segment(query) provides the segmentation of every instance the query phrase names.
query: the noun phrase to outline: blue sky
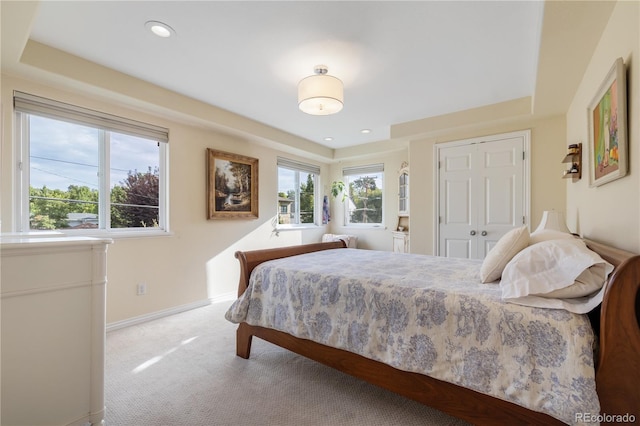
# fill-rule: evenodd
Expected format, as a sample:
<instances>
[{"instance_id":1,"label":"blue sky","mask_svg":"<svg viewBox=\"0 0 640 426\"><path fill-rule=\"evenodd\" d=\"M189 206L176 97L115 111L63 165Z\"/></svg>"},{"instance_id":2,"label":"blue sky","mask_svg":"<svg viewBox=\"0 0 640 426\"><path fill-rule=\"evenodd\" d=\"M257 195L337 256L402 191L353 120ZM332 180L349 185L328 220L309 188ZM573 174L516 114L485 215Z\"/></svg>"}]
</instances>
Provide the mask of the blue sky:
<instances>
[{"instance_id":1,"label":"blue sky","mask_svg":"<svg viewBox=\"0 0 640 426\"><path fill-rule=\"evenodd\" d=\"M70 185L87 186L92 189L98 189L99 183L98 171L99 153L99 131L93 128L32 115L30 119L30 186L38 188L45 186L50 189L67 190ZM111 133L110 170L110 188L127 178L127 171L134 170L146 172L149 166L154 167L158 165L158 148L156 142L123 134ZM295 188L295 172L287 169L280 169L278 191L286 193ZM306 182L306 173L301 173L301 179Z\"/></svg>"},{"instance_id":2,"label":"blue sky","mask_svg":"<svg viewBox=\"0 0 640 426\"><path fill-rule=\"evenodd\" d=\"M292 170L280 168L278 174L278 192L281 192L285 194L290 190L295 189L295 172Z\"/></svg>"},{"instance_id":3,"label":"blue sky","mask_svg":"<svg viewBox=\"0 0 640 426\"><path fill-rule=\"evenodd\" d=\"M87 186L93 189L98 189L99 181L98 173L99 153L99 131L93 128L31 115L30 120L30 186L40 188L44 185L51 189L67 190L69 185ZM111 133L110 170L110 187L116 185L126 178L128 171L146 172L149 166L157 168L159 159L157 142L122 134Z\"/></svg>"}]
</instances>

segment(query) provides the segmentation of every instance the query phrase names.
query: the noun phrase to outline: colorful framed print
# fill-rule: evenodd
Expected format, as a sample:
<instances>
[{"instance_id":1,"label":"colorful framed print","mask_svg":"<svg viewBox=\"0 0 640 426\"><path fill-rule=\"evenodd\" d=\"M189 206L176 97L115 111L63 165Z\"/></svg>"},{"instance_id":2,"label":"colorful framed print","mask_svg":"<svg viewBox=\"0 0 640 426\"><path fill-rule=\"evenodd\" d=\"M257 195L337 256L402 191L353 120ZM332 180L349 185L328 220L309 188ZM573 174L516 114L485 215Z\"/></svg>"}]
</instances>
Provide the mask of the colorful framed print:
<instances>
[{"instance_id":1,"label":"colorful framed print","mask_svg":"<svg viewBox=\"0 0 640 426\"><path fill-rule=\"evenodd\" d=\"M626 72L624 63L622 58L618 57L588 108L589 138L589 183L591 187L599 186L625 176L627 172L628 159L627 144L626 87Z\"/></svg>"}]
</instances>

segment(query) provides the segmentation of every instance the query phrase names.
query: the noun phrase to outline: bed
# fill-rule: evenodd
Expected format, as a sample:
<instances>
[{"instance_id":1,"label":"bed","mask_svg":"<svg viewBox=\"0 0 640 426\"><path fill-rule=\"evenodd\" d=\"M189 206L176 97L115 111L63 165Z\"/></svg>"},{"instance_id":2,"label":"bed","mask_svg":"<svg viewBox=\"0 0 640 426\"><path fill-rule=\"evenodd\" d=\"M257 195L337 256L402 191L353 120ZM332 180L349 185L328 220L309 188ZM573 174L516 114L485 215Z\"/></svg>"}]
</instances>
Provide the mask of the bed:
<instances>
[{"instance_id":1,"label":"bed","mask_svg":"<svg viewBox=\"0 0 640 426\"><path fill-rule=\"evenodd\" d=\"M469 283L477 278L480 262L452 260L454 266L444 264L447 258L370 251L346 248L342 241L252 251L236 252L241 268L238 299L227 313L227 320L238 323L236 355L249 359L252 337L257 337L319 362L475 424L592 424L640 420L640 256L593 241L584 240L587 246L614 267L602 292L602 304L585 315L554 309L533 308L493 300L499 307L499 331L492 330L484 318L473 313L486 311L484 304L496 297L495 284L478 285ZM340 263L340 259L351 259L350 263L374 262L381 271L374 280L375 295L362 305L353 294L364 291L352 270L325 277L319 275L317 267ZM422 273L411 273L417 266L406 264L401 287L387 290L387 278L385 265L401 264L412 259L424 263ZM295 283L298 289L292 293L297 307L280 304L271 308L250 293L270 293L272 298L285 299L285 282ZM438 269L445 271L441 281L454 284L450 295L442 285L424 290L416 282L416 277ZM430 305L428 314L420 316L395 302L401 295L420 299L420 306ZM349 295L338 314L306 310L307 302L325 306L337 303L339 292ZM454 322L454 331L429 330L430 335L402 334L408 326L429 327L446 322ZM535 342L522 343L514 330L519 327L530 330L529 335L538 336ZM285 278L277 262L307 271L296 271L294 278ZM390 316L385 319L367 312L369 305L375 305ZM462 307L462 312L451 312L451 305L444 305L442 300L455 297L453 304ZM272 278L269 290L254 283L270 274ZM361 324L382 321L376 331L362 329ZM486 342L497 339L505 348L496 351ZM522 322L528 309L536 315L530 322ZM346 311L357 312L361 321L357 325ZM287 323L305 323L301 329L287 329ZM434 358L445 359L451 367L441 368ZM365 276L371 278L374 270L362 266ZM570 337L559 341L556 328ZM519 372L515 378L502 377L511 372ZM271 318L263 323L256 319L262 316ZM453 321L441 320L450 312ZM557 363L558 353L565 363Z\"/></svg>"}]
</instances>

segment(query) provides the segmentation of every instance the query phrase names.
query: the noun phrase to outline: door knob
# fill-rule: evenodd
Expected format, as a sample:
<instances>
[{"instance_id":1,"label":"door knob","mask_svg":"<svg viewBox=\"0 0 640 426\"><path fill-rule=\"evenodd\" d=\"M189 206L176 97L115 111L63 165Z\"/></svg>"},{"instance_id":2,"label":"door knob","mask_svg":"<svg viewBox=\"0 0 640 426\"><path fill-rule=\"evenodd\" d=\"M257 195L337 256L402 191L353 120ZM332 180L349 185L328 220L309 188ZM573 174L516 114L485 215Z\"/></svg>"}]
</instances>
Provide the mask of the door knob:
<instances>
[{"instance_id":1,"label":"door knob","mask_svg":"<svg viewBox=\"0 0 640 426\"><path fill-rule=\"evenodd\" d=\"M486 236L487 235L487 231L484 231L484 229L481 233L482 236Z\"/></svg>"},{"instance_id":2,"label":"door knob","mask_svg":"<svg viewBox=\"0 0 640 426\"><path fill-rule=\"evenodd\" d=\"M476 231L475 230L471 230L470 233L471 237L472 236L476 235Z\"/></svg>"}]
</instances>

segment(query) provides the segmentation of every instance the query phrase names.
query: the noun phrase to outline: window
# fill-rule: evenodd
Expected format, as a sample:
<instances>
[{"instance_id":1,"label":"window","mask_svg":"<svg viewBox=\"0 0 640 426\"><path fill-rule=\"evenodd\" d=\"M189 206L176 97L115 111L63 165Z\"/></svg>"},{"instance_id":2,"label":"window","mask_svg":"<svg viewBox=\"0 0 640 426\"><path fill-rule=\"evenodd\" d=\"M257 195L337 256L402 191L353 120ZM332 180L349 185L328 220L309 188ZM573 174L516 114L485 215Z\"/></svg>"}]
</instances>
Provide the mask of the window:
<instances>
[{"instance_id":1,"label":"window","mask_svg":"<svg viewBox=\"0 0 640 426\"><path fill-rule=\"evenodd\" d=\"M158 127L15 91L14 96L20 153L20 189L17 193L18 231L56 230L86 233L112 231L166 231L166 156L168 131Z\"/></svg>"},{"instance_id":2,"label":"window","mask_svg":"<svg viewBox=\"0 0 640 426\"><path fill-rule=\"evenodd\" d=\"M348 192L348 197L345 203L346 209L346 216L345 223L349 225L361 224L370 225L381 225L383 222L383 180L384 164L374 164L374 165L351 167L343 169L343 174Z\"/></svg>"},{"instance_id":3,"label":"window","mask_svg":"<svg viewBox=\"0 0 640 426\"><path fill-rule=\"evenodd\" d=\"M320 169L318 166L301 163L295 161L282 158L278 158L277 162L278 168L278 224L283 225L290 224L294 225L313 224L317 223L316 218L316 203L317 195L316 191Z\"/></svg>"}]
</instances>

